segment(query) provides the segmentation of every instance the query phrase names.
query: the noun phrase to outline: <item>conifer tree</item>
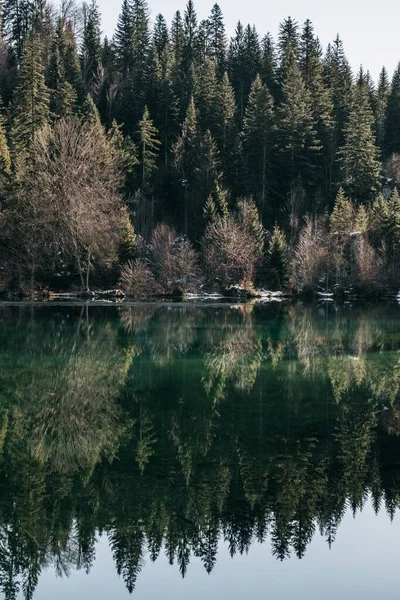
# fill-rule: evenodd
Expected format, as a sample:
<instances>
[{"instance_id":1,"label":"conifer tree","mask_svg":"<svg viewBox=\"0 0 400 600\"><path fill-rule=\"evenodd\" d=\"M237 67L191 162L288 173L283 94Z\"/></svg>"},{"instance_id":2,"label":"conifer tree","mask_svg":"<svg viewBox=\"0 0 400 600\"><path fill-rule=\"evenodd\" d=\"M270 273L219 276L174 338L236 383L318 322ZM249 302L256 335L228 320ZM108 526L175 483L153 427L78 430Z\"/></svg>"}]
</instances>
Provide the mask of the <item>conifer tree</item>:
<instances>
[{"instance_id":1,"label":"conifer tree","mask_svg":"<svg viewBox=\"0 0 400 600\"><path fill-rule=\"evenodd\" d=\"M259 260L263 257L265 244L265 231L263 227L258 209L254 201L247 199L241 199L238 203L238 217L243 229L245 230L254 241Z\"/></svg>"},{"instance_id":2,"label":"conifer tree","mask_svg":"<svg viewBox=\"0 0 400 600\"><path fill-rule=\"evenodd\" d=\"M117 66L123 78L126 78L128 74L132 71L134 62L133 49L133 14L131 0L123 0L121 11L118 20L114 39L114 43L117 62Z\"/></svg>"},{"instance_id":3,"label":"conifer tree","mask_svg":"<svg viewBox=\"0 0 400 600\"><path fill-rule=\"evenodd\" d=\"M38 37L32 36L26 40L21 62L18 85L16 89L13 107L12 143L14 152L27 151L29 150L36 132L49 122L50 110L49 104L50 94L45 82L44 70L42 62L43 49Z\"/></svg>"},{"instance_id":4,"label":"conifer tree","mask_svg":"<svg viewBox=\"0 0 400 600\"><path fill-rule=\"evenodd\" d=\"M288 189L287 184L292 185L299 176L304 184L311 187L315 182L315 163L321 148L316 129L316 124L312 109L310 95L302 79L301 74L296 62L295 56L292 52L291 58L287 57L287 65L282 87L282 100L278 110L278 148L280 155L280 172L285 174L286 186L283 181L283 189Z\"/></svg>"},{"instance_id":5,"label":"conifer tree","mask_svg":"<svg viewBox=\"0 0 400 600\"><path fill-rule=\"evenodd\" d=\"M384 151L386 156L390 156L391 154L400 152L400 62L394 73L388 98L387 106L385 130Z\"/></svg>"},{"instance_id":6,"label":"conifer tree","mask_svg":"<svg viewBox=\"0 0 400 600\"><path fill-rule=\"evenodd\" d=\"M153 34L153 42L156 50L157 56L160 60L169 42L169 34L167 24L162 14L158 14L155 22Z\"/></svg>"},{"instance_id":7,"label":"conifer tree","mask_svg":"<svg viewBox=\"0 0 400 600\"><path fill-rule=\"evenodd\" d=\"M67 80L65 73L64 65L61 57L58 44L56 42L53 46L50 62L48 77L48 86L51 92L50 103L51 112L54 117L61 117L70 116L76 112L77 104L77 95L72 85Z\"/></svg>"},{"instance_id":8,"label":"conifer tree","mask_svg":"<svg viewBox=\"0 0 400 600\"><path fill-rule=\"evenodd\" d=\"M262 83L261 79L258 75L251 89L244 120L243 135L243 144L246 157L246 167L247 193L253 194L258 203L263 217L265 218L268 193L270 187L271 157L274 145L274 105L272 97L269 91Z\"/></svg>"},{"instance_id":9,"label":"conifer tree","mask_svg":"<svg viewBox=\"0 0 400 600\"><path fill-rule=\"evenodd\" d=\"M10 151L8 145L6 133L5 120L2 113L0 113L0 180L2 181L11 174L11 156ZM0 105L1 107L1 100Z\"/></svg>"},{"instance_id":10,"label":"conifer tree","mask_svg":"<svg viewBox=\"0 0 400 600\"><path fill-rule=\"evenodd\" d=\"M293 63L293 57L297 61L299 49L299 40L298 23L290 17L287 17L279 26L278 44L279 54L279 78L281 85L286 78L286 74L288 67Z\"/></svg>"},{"instance_id":11,"label":"conifer tree","mask_svg":"<svg viewBox=\"0 0 400 600\"><path fill-rule=\"evenodd\" d=\"M261 60L260 75L263 83L271 93L275 100L277 99L278 85L277 77L278 65L274 41L270 33L267 33L264 37L261 43Z\"/></svg>"},{"instance_id":12,"label":"conifer tree","mask_svg":"<svg viewBox=\"0 0 400 600\"><path fill-rule=\"evenodd\" d=\"M227 43L223 15L220 6L216 3L213 7L208 22L209 44L209 53L211 58L216 64L216 71L219 79L221 79L226 69L226 49Z\"/></svg>"},{"instance_id":13,"label":"conifer tree","mask_svg":"<svg viewBox=\"0 0 400 600\"><path fill-rule=\"evenodd\" d=\"M81 69L75 37L70 23L64 23L60 19L57 29L57 35L56 42L58 46L63 65L66 79L73 88L77 96L78 106L82 106L86 99L87 92L86 92Z\"/></svg>"},{"instance_id":14,"label":"conifer tree","mask_svg":"<svg viewBox=\"0 0 400 600\"><path fill-rule=\"evenodd\" d=\"M276 223L273 232L267 254L268 271L268 278L272 285L277 289L282 289L287 285L289 277L289 254L287 241L285 235Z\"/></svg>"},{"instance_id":15,"label":"conifer tree","mask_svg":"<svg viewBox=\"0 0 400 600\"><path fill-rule=\"evenodd\" d=\"M387 107L390 90L390 84L388 75L386 70L384 67L380 73L376 98L376 110L375 127L378 147L382 150L384 149L385 136Z\"/></svg>"},{"instance_id":16,"label":"conifer tree","mask_svg":"<svg viewBox=\"0 0 400 600\"><path fill-rule=\"evenodd\" d=\"M101 19L97 0L91 0L90 4L86 7L84 17L85 17L81 57L83 76L87 90L92 90L96 78L101 65L102 55L101 28Z\"/></svg>"},{"instance_id":17,"label":"conifer tree","mask_svg":"<svg viewBox=\"0 0 400 600\"><path fill-rule=\"evenodd\" d=\"M157 159L159 152L160 142L158 138L158 131L154 125L149 113L147 106L146 105L144 112L143 117L139 123L139 150L140 148L139 162L141 170L141 176L142 184L146 184L149 182L157 167Z\"/></svg>"},{"instance_id":18,"label":"conifer tree","mask_svg":"<svg viewBox=\"0 0 400 600\"><path fill-rule=\"evenodd\" d=\"M204 130L210 129L214 132L217 126L216 121L216 99L218 83L217 80L216 65L211 59L206 58L198 69L196 76L193 93L196 106L199 112L199 120L200 128Z\"/></svg>"},{"instance_id":19,"label":"conifer tree","mask_svg":"<svg viewBox=\"0 0 400 600\"><path fill-rule=\"evenodd\" d=\"M101 125L101 121L99 112L93 99L90 93L88 93L80 109L80 114L84 122L93 125Z\"/></svg>"},{"instance_id":20,"label":"conifer tree","mask_svg":"<svg viewBox=\"0 0 400 600\"><path fill-rule=\"evenodd\" d=\"M343 188L340 188L336 198L335 204L330 219L330 227L331 233L339 234L342 235L352 233L354 226L354 222L355 216L353 204L346 196Z\"/></svg>"},{"instance_id":21,"label":"conifer tree","mask_svg":"<svg viewBox=\"0 0 400 600\"><path fill-rule=\"evenodd\" d=\"M329 201L329 194L332 181L332 166L335 151L334 144L334 109L330 90L326 86L324 80L324 69L322 61L322 52L319 41L315 36L312 22L307 20L304 25L299 47L299 64L303 80L308 91L318 139L321 143L321 162L315 161L321 168L321 185L323 181L323 193L325 197L325 201Z\"/></svg>"},{"instance_id":22,"label":"conifer tree","mask_svg":"<svg viewBox=\"0 0 400 600\"><path fill-rule=\"evenodd\" d=\"M360 80L354 90L353 104L345 131L345 143L340 152L341 161L345 187L349 194L358 202L369 201L380 188L380 165L378 151L374 134L372 128L374 123L374 119L369 100L368 91L365 81Z\"/></svg>"}]
</instances>

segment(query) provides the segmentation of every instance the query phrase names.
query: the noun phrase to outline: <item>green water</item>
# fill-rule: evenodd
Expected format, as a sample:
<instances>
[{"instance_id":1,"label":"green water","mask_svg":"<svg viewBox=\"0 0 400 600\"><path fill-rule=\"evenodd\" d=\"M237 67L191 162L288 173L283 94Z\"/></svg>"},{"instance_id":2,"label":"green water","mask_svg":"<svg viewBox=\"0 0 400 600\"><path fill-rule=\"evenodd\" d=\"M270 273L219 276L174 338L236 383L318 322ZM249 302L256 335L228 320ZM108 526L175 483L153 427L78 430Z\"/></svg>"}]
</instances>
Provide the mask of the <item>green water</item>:
<instances>
[{"instance_id":1,"label":"green water","mask_svg":"<svg viewBox=\"0 0 400 600\"><path fill-rule=\"evenodd\" d=\"M47 599L128 598L130 593L141 599L172 598L302 598L400 598L397 555L400 527L395 514L400 502L400 306L336 307L332 303L310 306L275 304L263 306L198 305L92 306L0 306L0 596L8 600L23 598Z\"/></svg>"}]
</instances>

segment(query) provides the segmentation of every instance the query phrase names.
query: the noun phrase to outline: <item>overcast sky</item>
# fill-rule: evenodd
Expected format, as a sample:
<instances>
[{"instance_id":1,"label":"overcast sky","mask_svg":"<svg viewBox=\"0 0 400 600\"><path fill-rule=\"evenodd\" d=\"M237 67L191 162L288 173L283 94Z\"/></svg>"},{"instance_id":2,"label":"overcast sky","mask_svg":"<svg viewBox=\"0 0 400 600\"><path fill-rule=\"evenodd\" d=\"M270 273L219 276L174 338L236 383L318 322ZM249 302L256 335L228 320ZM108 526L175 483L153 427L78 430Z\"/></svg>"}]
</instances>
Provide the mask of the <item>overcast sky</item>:
<instances>
[{"instance_id":1,"label":"overcast sky","mask_svg":"<svg viewBox=\"0 0 400 600\"><path fill-rule=\"evenodd\" d=\"M255 24L261 36L269 30L276 37L279 22L288 16L294 17L300 24L307 18L311 19L324 47L339 33L344 41L346 53L354 69L358 69L361 63L369 69L376 80L383 64L392 73L400 58L400 36L399 32L400 14L400 0L334 0L328 3L321 0L284 0L280 1L250 0L218 0L223 11L228 35L232 35L236 23L239 19L244 23ZM110 37L113 33L120 9L121 0L98 0L102 11L104 33ZM149 0L152 18L161 12L170 23L175 10L184 10L186 0ZM216 0L196 0L195 4L199 19L206 18Z\"/></svg>"}]
</instances>

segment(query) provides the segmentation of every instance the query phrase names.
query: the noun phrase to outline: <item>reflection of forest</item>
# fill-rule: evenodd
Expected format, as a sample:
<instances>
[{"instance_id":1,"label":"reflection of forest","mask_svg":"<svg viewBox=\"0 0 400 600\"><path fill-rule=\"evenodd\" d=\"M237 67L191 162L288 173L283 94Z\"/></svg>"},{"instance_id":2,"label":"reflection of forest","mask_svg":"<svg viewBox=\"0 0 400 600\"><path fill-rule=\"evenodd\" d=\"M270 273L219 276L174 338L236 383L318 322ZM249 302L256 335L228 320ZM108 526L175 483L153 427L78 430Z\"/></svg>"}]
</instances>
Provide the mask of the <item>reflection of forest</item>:
<instances>
[{"instance_id":1,"label":"reflection of forest","mask_svg":"<svg viewBox=\"0 0 400 600\"><path fill-rule=\"evenodd\" d=\"M332 543L345 511L350 507L356 513L371 496L376 512L385 507L391 519L400 503L400 308L362 309L323 307L148 306L141 307L97 308L75 307L1 308L0 317L0 589L7 600L16 598L19 592L32 599L42 568L52 567L64 575L77 568L89 572L95 560L96 533L107 533L118 571L132 593L146 554L155 561L161 552L185 575L192 556L200 557L209 573L214 568L220 538L228 541L232 556L247 551L253 540L269 540L274 556L283 560L292 553L301 558L317 529Z\"/></svg>"}]
</instances>

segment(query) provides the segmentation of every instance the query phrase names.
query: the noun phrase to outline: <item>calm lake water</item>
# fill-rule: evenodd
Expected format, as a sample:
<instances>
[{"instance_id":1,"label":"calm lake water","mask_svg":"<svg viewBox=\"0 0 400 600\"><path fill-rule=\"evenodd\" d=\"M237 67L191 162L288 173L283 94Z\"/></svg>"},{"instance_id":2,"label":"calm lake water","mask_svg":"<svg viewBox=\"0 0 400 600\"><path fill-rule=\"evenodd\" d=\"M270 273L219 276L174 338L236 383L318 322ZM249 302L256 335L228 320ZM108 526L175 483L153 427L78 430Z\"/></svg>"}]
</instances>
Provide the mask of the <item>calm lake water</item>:
<instances>
[{"instance_id":1,"label":"calm lake water","mask_svg":"<svg viewBox=\"0 0 400 600\"><path fill-rule=\"evenodd\" d=\"M89 306L0 306L0 597L8 599L123 599L132 596L145 600L161 598L220 600L224 598L331 600L339 598L399 600L400 576L398 565L400 486L400 306L336 307L332 303L310 306L275 304L260 306L200 305Z\"/></svg>"}]
</instances>

